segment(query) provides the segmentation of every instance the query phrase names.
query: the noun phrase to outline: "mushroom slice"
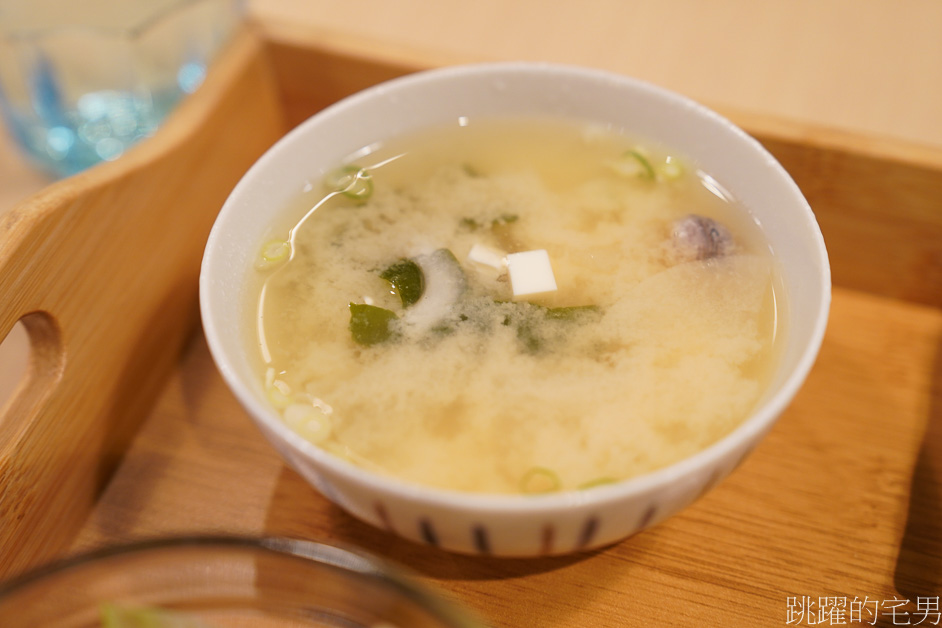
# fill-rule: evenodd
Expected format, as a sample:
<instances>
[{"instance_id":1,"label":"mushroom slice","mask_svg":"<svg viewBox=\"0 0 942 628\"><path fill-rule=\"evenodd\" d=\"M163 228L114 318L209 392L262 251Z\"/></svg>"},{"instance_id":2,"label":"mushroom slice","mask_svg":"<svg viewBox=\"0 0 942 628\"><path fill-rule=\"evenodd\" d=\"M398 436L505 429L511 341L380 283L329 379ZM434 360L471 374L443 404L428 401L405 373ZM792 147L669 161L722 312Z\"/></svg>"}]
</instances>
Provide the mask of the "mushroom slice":
<instances>
[{"instance_id":1,"label":"mushroom slice","mask_svg":"<svg viewBox=\"0 0 942 628\"><path fill-rule=\"evenodd\" d=\"M710 259L727 255L735 249L735 242L731 233L723 224L711 218L695 214L691 214L675 222L673 226L671 237L671 249L672 257L678 262L685 262Z\"/></svg>"}]
</instances>

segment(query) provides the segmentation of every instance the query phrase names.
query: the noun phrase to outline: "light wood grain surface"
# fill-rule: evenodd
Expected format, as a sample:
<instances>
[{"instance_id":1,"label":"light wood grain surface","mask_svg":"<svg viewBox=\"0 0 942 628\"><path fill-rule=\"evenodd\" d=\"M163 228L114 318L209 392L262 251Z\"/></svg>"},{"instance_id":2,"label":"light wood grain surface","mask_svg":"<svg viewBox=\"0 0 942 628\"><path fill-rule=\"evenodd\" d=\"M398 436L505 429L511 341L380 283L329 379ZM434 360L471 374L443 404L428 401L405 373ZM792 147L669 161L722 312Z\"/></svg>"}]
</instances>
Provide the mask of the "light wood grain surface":
<instances>
[{"instance_id":1,"label":"light wood grain surface","mask_svg":"<svg viewBox=\"0 0 942 628\"><path fill-rule=\"evenodd\" d=\"M716 107L773 115L830 128L942 147L942 4L934 0L770 0L762 3L749 0L666 0L659 2L608 0L538 2L534 0L435 0L348 0L341 6L329 0L249 0L248 7L252 18L289 25L307 32L311 38L367 41L455 62L506 59L548 60L611 69L655 82ZM0 214L50 182L24 162L0 128ZM0 399L6 399L25 366L26 334L17 326L7 341L0 344Z\"/></svg>"},{"instance_id":2,"label":"light wood grain surface","mask_svg":"<svg viewBox=\"0 0 942 628\"><path fill-rule=\"evenodd\" d=\"M658 83L714 106L754 111L827 126L942 146L942 36L942 4L933 0L771 0L756 2L749 0L662 0L655 2L615 0L568 1L496 0L437 0L433 3L410 0L347 0L341 7L328 0L258 0L250 5L259 17L311 27L327 36L339 33L470 60L519 59L557 61L610 69Z\"/></svg>"},{"instance_id":3,"label":"light wood grain surface","mask_svg":"<svg viewBox=\"0 0 942 628\"><path fill-rule=\"evenodd\" d=\"M76 545L82 549L123 540L193 531L278 534L354 545L408 566L452 599L475 610L494 626L783 626L788 596L844 596L884 600L936 595L942 587L942 544L937 536L939 474L934 462L942 453L942 409L937 391L942 328L942 312L839 289L835 294L829 335L811 378L765 442L738 471L712 493L677 517L605 551L553 559L505 560L451 555L379 533L325 502L255 436L255 428L217 376L202 337L195 338L157 406L134 443L120 474L105 492ZM912 486L931 494L914 494L912 506L906 502ZM238 478L239 491L226 490Z\"/></svg>"},{"instance_id":4,"label":"light wood grain surface","mask_svg":"<svg viewBox=\"0 0 942 628\"><path fill-rule=\"evenodd\" d=\"M733 2L592 3L454 2L259 0L250 6L277 44L266 48L257 66L251 41L169 133L139 152L133 168L121 166L44 191L43 205L81 227L75 232L102 235L80 221L124 203L157 234L161 226L129 192L142 189L163 208L191 195L184 222L190 229L166 274L141 260L140 272L166 289L186 277L172 309L184 320L193 258L223 185L259 147L334 98L380 79L426 65L500 58L550 59L610 68L649 79L718 107L763 141L794 175L816 210L831 254L836 286L828 334L810 379L767 439L727 481L683 513L651 530L602 551L558 559L508 560L450 555L390 537L343 514L288 469L261 439L214 369L201 334L168 321L159 331L186 347L178 362L168 365L152 409L114 407L127 396L95 400L73 373L70 392L57 411L73 407L97 421L131 420L124 459L108 459L115 474L69 481L81 489L75 502L49 500L61 522L50 528L24 504L0 500L3 509L36 524L35 534L0 516L0 572L9 573L63 554L155 535L201 532L289 535L352 544L407 565L442 594L472 608L494 626L784 625L788 598L907 599L910 624L917 621L915 601L942 594L942 297L942 123L936 112L942 109L942 10L937 2ZM80 312L93 283L51 281L51 287L17 284L18 278L44 276L23 259L13 278L0 276L0 314L21 301L64 308L64 320L98 320ZM1 143L0 208L7 207L46 184ZM250 123L254 146L223 146L219 162L186 161L188 174L220 173L211 190L187 184L176 158L213 154L218 130ZM111 352L97 363L89 349L103 339L124 352L127 342L98 335L94 332L72 345L93 379L126 364L139 376L145 367L130 355ZM24 494L43 504L47 494L17 481L16 457L0 447L0 498ZM139 246L116 243L100 261L58 230L53 241L93 268ZM0 382L17 378L23 364L0 352ZM150 297L131 309L132 328L160 309ZM137 340L161 356L176 355L146 333ZM43 249L33 230L11 229L0 236L22 238ZM109 454L114 451L77 427L71 432ZM72 507L87 509L73 537L64 531L75 518ZM0 420L0 438L11 435L16 418ZM156 164L161 184L141 174L146 164ZM40 424L32 431L55 442L54 430ZM894 625L886 614L873 618L875 625ZM38 467L58 462L34 455Z\"/></svg>"},{"instance_id":5,"label":"light wood grain surface","mask_svg":"<svg viewBox=\"0 0 942 628\"><path fill-rule=\"evenodd\" d=\"M54 554L57 540L69 537L84 519L162 387L197 319L196 285L202 251L216 212L241 175L284 129L273 89L266 88L267 71L252 80L266 66L253 39L220 61L201 98L189 100L152 140L129 152L120 160L50 185L27 203L0 217L0 295L0 334L19 319L28 331L34 352L24 379L0 417L0 561L8 572ZM251 125L234 134L227 125L235 113Z\"/></svg>"},{"instance_id":6,"label":"light wood grain surface","mask_svg":"<svg viewBox=\"0 0 942 628\"><path fill-rule=\"evenodd\" d=\"M251 16L308 30L311 37L375 42L456 61L511 59L549 60L611 69L654 82L714 106L767 114L823 126L942 147L942 27L942 4L934 0L769 0L761 3L748 0L665 0L658 2L614 0L551 0L483 0L473 3L462 0L347 0L341 6L329 0L249 0ZM0 147L0 210L40 188L44 181L17 159L4 135Z\"/></svg>"}]
</instances>

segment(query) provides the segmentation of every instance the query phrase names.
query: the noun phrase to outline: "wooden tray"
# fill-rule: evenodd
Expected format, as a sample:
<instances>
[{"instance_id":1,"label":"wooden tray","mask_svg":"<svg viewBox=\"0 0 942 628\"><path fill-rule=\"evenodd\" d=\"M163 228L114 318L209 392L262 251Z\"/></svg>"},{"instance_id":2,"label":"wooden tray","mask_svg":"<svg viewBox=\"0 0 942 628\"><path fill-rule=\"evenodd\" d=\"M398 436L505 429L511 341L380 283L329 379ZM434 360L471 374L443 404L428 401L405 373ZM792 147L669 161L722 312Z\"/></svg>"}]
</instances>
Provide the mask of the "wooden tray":
<instances>
[{"instance_id":1,"label":"wooden tray","mask_svg":"<svg viewBox=\"0 0 942 628\"><path fill-rule=\"evenodd\" d=\"M357 546L410 567L425 581L497 626L748 625L812 624L827 597L844 609L843 617L892 626L892 613L931 625L942 581L942 152L728 111L724 112L763 142L792 173L816 211L830 251L835 285L832 314L822 353L807 383L768 438L732 477L684 513L645 533L601 551L561 558L508 560L453 555L392 537L346 516L285 467L257 432L216 373L197 323L197 280L203 245L216 213L234 183L261 152L295 124L338 98L385 79L455 59L431 59L365 42L331 41L285 27L249 25L213 69L205 86L179 110L159 133L120 160L51 186L0 221L0 338L20 319L28 327L32 348L29 372L0 417L0 578L64 555L144 537L200 532L287 535Z\"/></svg>"}]
</instances>

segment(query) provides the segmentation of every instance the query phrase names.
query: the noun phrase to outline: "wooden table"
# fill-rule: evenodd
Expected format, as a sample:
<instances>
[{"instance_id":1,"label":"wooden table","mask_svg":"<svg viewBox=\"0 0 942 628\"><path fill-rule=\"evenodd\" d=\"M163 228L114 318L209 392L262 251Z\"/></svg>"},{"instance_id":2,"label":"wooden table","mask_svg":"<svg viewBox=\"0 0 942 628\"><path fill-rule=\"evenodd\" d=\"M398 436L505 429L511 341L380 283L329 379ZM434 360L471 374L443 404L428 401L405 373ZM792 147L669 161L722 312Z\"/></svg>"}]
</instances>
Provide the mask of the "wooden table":
<instances>
[{"instance_id":1,"label":"wooden table","mask_svg":"<svg viewBox=\"0 0 942 628\"><path fill-rule=\"evenodd\" d=\"M262 26L243 35L211 74L205 88L154 138L118 162L49 186L0 225L0 335L26 312L49 311L26 319L37 348L31 385L0 416L0 573L8 575L67 554L144 537L200 532L288 535L354 545L404 564L444 595L470 607L494 626L749 625L812 624L799 610L823 611L820 598L845 603L845 623L855 609L864 623L932 625L942 589L942 265L942 58L935 33L942 32L942 12L936 3L738 3L655 2L644 5L560 3L558 10L537 12L531 2L482 2L473 13L451 0L420 10L406 2L329 4L282 0L252 7ZM821 355L806 385L764 443L727 481L686 511L653 529L602 551L561 558L510 560L452 555L392 538L345 515L286 468L261 438L216 374L196 323L195 281L202 240L224 195L256 155L291 126L343 94L417 68L487 58L540 58L589 64L640 75L715 105L759 138L792 173L815 209L831 254L835 285L831 319ZM3 203L44 183L10 154L0 159ZM119 316L100 305L103 300L123 306ZM172 234L158 211L173 212ZM93 237L93 252L80 236Z\"/></svg>"}]
</instances>

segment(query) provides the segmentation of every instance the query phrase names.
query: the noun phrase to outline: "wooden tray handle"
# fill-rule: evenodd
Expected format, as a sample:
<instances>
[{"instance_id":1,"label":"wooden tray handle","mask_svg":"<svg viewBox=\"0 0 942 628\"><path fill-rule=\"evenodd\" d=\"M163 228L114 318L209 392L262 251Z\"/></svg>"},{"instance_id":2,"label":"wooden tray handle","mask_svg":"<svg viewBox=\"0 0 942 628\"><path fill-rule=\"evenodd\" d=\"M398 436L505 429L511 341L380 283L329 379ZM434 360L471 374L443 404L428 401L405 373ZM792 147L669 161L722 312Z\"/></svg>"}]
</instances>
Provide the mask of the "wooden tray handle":
<instances>
[{"instance_id":1,"label":"wooden tray handle","mask_svg":"<svg viewBox=\"0 0 942 628\"><path fill-rule=\"evenodd\" d=\"M0 222L0 334L3 339L18 320L23 322L30 336L31 354L26 376L0 415L0 579L60 553L80 526L178 358L181 347L197 324L197 288L201 254L211 225L228 192L253 161L284 132L284 124L262 38L248 25L213 66L206 83L172 115L160 132L119 159L57 183L8 213Z\"/></svg>"}]
</instances>

